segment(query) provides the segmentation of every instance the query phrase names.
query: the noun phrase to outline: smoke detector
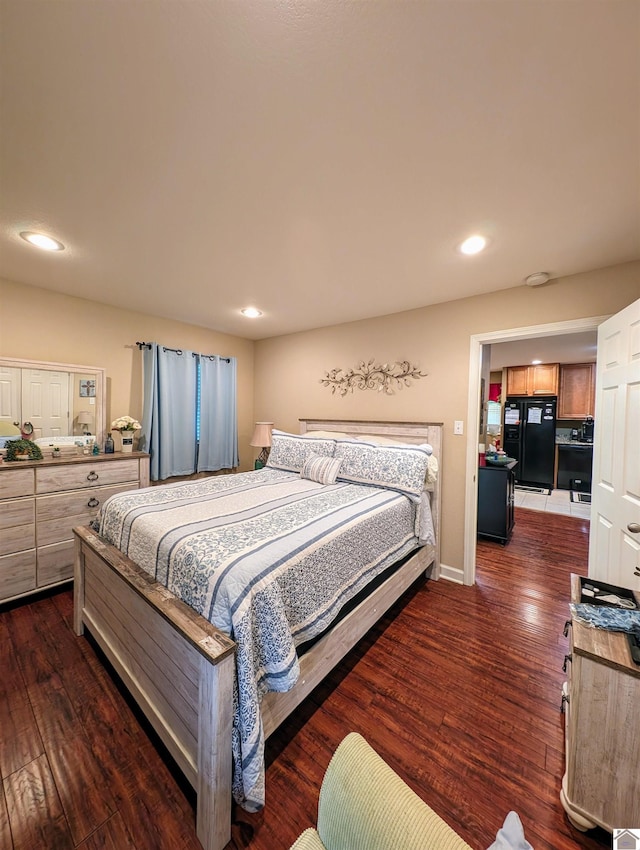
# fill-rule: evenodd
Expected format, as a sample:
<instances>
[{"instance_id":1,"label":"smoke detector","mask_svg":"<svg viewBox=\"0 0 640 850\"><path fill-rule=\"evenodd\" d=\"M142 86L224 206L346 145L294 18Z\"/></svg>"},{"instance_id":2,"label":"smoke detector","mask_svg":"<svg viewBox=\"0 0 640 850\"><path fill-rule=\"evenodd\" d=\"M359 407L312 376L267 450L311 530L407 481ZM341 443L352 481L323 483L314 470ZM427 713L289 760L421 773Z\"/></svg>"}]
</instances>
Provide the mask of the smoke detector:
<instances>
[{"instance_id":1,"label":"smoke detector","mask_svg":"<svg viewBox=\"0 0 640 850\"><path fill-rule=\"evenodd\" d=\"M532 286L532 287L541 285L549 281L550 277L550 274L545 272L539 272L528 275L524 281L527 286Z\"/></svg>"}]
</instances>

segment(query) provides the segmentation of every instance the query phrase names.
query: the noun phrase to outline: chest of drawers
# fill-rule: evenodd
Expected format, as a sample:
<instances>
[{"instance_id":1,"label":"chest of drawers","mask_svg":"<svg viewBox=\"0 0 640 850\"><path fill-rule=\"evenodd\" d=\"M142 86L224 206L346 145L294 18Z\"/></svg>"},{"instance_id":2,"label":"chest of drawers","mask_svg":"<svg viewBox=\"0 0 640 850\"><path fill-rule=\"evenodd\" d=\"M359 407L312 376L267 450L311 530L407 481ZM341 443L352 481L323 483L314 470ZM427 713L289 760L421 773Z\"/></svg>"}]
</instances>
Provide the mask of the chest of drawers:
<instances>
[{"instance_id":1,"label":"chest of drawers","mask_svg":"<svg viewBox=\"0 0 640 850\"><path fill-rule=\"evenodd\" d=\"M563 704L565 708L565 773L562 781L561 802L572 824L582 831L599 826L611 832L616 828L631 828L640 821L640 740L637 733L640 723L640 668L633 662L626 636L622 633L593 628L573 616L568 629L570 640L570 651L567 668L568 678L563 689ZM572 602L580 601L580 578L574 575L572 579Z\"/></svg>"},{"instance_id":2,"label":"chest of drawers","mask_svg":"<svg viewBox=\"0 0 640 850\"><path fill-rule=\"evenodd\" d=\"M94 518L103 502L114 493L149 486L149 455L139 452L127 454L81 456L52 460L4 463L0 467L0 604L69 580L73 577L74 543L72 530L75 526L86 525Z\"/></svg>"}]
</instances>

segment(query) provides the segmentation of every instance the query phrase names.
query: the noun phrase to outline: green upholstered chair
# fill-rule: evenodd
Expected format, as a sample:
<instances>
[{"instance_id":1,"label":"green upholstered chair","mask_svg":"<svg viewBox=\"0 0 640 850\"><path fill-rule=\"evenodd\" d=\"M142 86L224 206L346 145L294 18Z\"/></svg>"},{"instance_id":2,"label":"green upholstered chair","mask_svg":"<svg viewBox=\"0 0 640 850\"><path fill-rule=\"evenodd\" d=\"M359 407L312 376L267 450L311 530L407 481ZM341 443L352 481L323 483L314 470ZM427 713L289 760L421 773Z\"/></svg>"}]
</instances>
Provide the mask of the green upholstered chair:
<instances>
[{"instance_id":1,"label":"green upholstered chair","mask_svg":"<svg viewBox=\"0 0 640 850\"><path fill-rule=\"evenodd\" d=\"M424 801L412 791L358 733L349 733L338 747L327 768L320 790L317 829L306 829L289 850L401 850L472 850Z\"/></svg>"}]
</instances>

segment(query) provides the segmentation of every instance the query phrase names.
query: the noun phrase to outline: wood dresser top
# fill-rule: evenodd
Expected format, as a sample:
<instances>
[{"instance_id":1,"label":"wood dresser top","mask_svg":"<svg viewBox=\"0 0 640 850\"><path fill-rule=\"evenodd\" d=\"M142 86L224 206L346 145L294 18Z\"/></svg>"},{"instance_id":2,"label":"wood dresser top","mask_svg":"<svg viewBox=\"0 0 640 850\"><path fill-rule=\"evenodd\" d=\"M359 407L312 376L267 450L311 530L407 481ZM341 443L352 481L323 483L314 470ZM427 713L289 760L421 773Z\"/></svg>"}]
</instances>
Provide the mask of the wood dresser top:
<instances>
[{"instance_id":1,"label":"wood dresser top","mask_svg":"<svg viewBox=\"0 0 640 850\"><path fill-rule=\"evenodd\" d=\"M589 626L573 618L572 622L573 636L573 651L579 654L596 660L640 678L640 667L633 662L626 634ZM571 574L571 601L579 604L581 588L579 575ZM640 607L640 594L633 591L636 601Z\"/></svg>"},{"instance_id":2,"label":"wood dresser top","mask_svg":"<svg viewBox=\"0 0 640 850\"><path fill-rule=\"evenodd\" d=\"M82 454L78 455L71 455L54 459L54 458L44 456L42 460L15 461L4 461L0 463L0 473L10 470L27 468L56 467L72 464L87 463L98 462L96 463L108 462L116 460L124 460L142 458L150 456L144 452L132 451L134 452L116 452L112 454L86 455ZM48 453L44 447L43 454Z\"/></svg>"}]
</instances>

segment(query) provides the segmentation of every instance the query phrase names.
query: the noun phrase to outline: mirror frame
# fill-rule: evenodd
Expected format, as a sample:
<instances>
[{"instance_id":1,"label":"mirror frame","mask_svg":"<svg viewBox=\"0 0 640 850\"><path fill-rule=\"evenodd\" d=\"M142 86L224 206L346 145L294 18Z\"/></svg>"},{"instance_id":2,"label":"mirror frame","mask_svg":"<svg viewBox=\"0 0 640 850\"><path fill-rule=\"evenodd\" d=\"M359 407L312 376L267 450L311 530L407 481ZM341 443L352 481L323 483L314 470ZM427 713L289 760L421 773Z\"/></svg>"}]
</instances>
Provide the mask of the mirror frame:
<instances>
[{"instance_id":1,"label":"mirror frame","mask_svg":"<svg viewBox=\"0 0 640 850\"><path fill-rule=\"evenodd\" d=\"M101 367L46 361L25 360L5 357L0 357L0 366L11 368L44 369L43 370L68 372L73 375L92 373L96 375L95 430L95 436L100 446L104 443L106 428L106 405L105 401L106 381L106 370Z\"/></svg>"}]
</instances>

